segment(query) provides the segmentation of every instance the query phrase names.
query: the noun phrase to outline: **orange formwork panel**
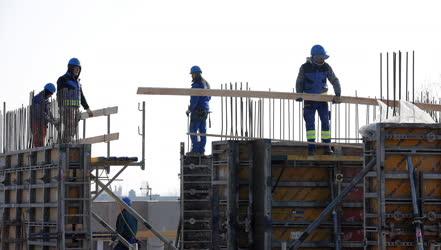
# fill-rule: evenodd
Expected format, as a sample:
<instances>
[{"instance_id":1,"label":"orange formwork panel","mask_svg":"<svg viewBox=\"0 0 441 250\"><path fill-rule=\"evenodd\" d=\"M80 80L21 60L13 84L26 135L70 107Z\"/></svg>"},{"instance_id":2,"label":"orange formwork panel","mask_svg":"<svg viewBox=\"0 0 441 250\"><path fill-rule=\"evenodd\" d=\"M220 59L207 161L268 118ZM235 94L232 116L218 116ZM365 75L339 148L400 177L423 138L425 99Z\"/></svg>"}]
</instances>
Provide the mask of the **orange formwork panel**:
<instances>
[{"instance_id":1,"label":"orange formwork panel","mask_svg":"<svg viewBox=\"0 0 441 250\"><path fill-rule=\"evenodd\" d=\"M320 146L315 156L308 156L307 149L304 145L281 143L271 143L271 174L272 184L271 191L272 209L271 213L272 229L271 249L281 249L283 245L297 239L305 231L306 227L314 221L324 209L360 171L363 165L362 149L360 146L336 148L334 155L324 155ZM362 227L363 217L362 203L363 199L363 185L358 185L350 192L340 205L334 210L332 214L328 214L324 222L315 230L311 233L301 245L300 249L362 249L364 238Z\"/></svg>"},{"instance_id":2,"label":"orange formwork panel","mask_svg":"<svg viewBox=\"0 0 441 250\"><path fill-rule=\"evenodd\" d=\"M363 165L363 157L361 144L350 147L335 148L336 154L332 156L323 155L323 148L319 146L317 156L308 156L306 144L272 142L268 140L251 140L247 141L228 141L212 142L213 184L213 223L213 249L279 249L300 235L310 223L314 221L320 213L360 171ZM325 222L307 238L300 249L334 249L337 243L345 250L362 248L364 239L363 230L363 185L357 185L336 209L333 214L329 214Z\"/></svg>"},{"instance_id":3,"label":"orange formwork panel","mask_svg":"<svg viewBox=\"0 0 441 250\"><path fill-rule=\"evenodd\" d=\"M375 157L377 161L376 166L365 178L364 184L365 192L364 208L365 212L365 229L367 249L382 250L409 249L439 249L441 240L441 124L390 124L384 123L375 125L370 134L364 135L365 149L365 162Z\"/></svg>"}]
</instances>

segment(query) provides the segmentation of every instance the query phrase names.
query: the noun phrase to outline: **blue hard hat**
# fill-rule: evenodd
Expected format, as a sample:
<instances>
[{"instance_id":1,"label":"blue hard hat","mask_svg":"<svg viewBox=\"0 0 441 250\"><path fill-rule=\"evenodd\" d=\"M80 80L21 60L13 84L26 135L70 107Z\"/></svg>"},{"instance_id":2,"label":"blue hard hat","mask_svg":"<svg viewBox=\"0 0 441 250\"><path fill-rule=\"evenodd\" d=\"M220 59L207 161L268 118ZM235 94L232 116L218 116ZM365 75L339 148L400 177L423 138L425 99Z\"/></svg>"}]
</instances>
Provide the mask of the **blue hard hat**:
<instances>
[{"instance_id":1,"label":"blue hard hat","mask_svg":"<svg viewBox=\"0 0 441 250\"><path fill-rule=\"evenodd\" d=\"M194 65L196 66L191 67L190 74L197 73L202 73L201 69L199 68L201 67Z\"/></svg>"},{"instance_id":2,"label":"blue hard hat","mask_svg":"<svg viewBox=\"0 0 441 250\"><path fill-rule=\"evenodd\" d=\"M76 66L81 67L81 65L79 59L75 58L71 58L68 63L68 65Z\"/></svg>"},{"instance_id":3,"label":"blue hard hat","mask_svg":"<svg viewBox=\"0 0 441 250\"><path fill-rule=\"evenodd\" d=\"M52 94L54 94L56 92L56 88L54 84L50 83L48 83L44 86L44 90L45 90L51 93Z\"/></svg>"},{"instance_id":4,"label":"blue hard hat","mask_svg":"<svg viewBox=\"0 0 441 250\"><path fill-rule=\"evenodd\" d=\"M132 204L132 202L130 198L128 197L123 197L122 199L124 202L125 203L129 206L133 205Z\"/></svg>"},{"instance_id":5,"label":"blue hard hat","mask_svg":"<svg viewBox=\"0 0 441 250\"><path fill-rule=\"evenodd\" d=\"M329 58L329 57L326 52L324 48L322 47L324 46L318 45L314 45L311 49L311 56L322 56L324 60L325 59Z\"/></svg>"}]
</instances>

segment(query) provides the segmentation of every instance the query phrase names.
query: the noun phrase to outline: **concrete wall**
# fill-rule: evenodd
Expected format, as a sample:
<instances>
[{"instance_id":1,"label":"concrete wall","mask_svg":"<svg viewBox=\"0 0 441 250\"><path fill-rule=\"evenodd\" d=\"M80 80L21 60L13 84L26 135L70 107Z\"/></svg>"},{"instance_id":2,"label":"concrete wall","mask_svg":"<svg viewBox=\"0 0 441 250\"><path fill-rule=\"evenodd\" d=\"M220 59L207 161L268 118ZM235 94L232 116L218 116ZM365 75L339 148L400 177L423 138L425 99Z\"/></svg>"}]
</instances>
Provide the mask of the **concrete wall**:
<instances>
[{"instance_id":1,"label":"concrete wall","mask_svg":"<svg viewBox=\"0 0 441 250\"><path fill-rule=\"evenodd\" d=\"M176 200L172 201L134 201L132 207L142 216L153 225L154 228L160 232L168 232L172 231L176 233L179 220L179 201ZM116 219L121 209L115 202L94 202L91 210L96 213L115 229ZM163 248L163 243L154 237L143 241L143 243L139 249L158 250ZM93 219L92 222L92 228L93 232L105 232L106 230ZM143 225L138 222L138 232L147 230ZM107 240L103 245L103 250L111 249ZM173 235L168 234L169 238L174 241L175 239ZM97 243L95 241L95 249L99 250L96 246Z\"/></svg>"}]
</instances>

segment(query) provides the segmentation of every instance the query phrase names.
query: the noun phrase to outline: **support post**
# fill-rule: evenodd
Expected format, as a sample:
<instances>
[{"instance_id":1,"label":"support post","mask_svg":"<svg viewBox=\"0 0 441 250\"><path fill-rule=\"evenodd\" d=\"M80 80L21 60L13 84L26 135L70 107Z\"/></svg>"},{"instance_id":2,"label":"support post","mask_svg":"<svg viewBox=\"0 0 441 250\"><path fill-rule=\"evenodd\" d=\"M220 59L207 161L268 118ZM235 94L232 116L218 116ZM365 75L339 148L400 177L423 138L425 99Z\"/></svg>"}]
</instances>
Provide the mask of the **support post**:
<instances>
[{"instance_id":1,"label":"support post","mask_svg":"<svg viewBox=\"0 0 441 250\"><path fill-rule=\"evenodd\" d=\"M418 206L416 190L415 181L415 177L414 172L415 170L412 162L412 158L409 154L407 157L407 165L410 183L413 209L413 213L414 219L413 223L415 227L416 247L417 250L424 250L423 239L421 227L422 221L421 222Z\"/></svg>"}]
</instances>

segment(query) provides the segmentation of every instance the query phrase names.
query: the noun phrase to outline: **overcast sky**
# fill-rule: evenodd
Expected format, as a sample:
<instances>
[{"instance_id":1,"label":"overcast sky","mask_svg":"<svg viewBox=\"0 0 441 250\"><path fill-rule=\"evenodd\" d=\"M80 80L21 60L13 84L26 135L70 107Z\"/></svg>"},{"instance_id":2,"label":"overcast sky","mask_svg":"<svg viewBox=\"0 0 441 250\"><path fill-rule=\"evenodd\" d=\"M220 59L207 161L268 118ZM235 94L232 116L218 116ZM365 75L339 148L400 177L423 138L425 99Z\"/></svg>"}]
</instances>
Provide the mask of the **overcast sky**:
<instances>
[{"instance_id":1,"label":"overcast sky","mask_svg":"<svg viewBox=\"0 0 441 250\"><path fill-rule=\"evenodd\" d=\"M441 76L441 34L440 6L434 1L237 1L179 0L143 1L83 0L65 1L0 0L0 101L6 101L9 109L26 103L30 90L39 90L47 82L55 82L65 72L68 59L77 56L83 65L81 76L84 92L92 109L119 105L119 114L112 118L112 132L120 132L120 140L112 143L112 156L140 156L140 139L136 132L141 119L136 103L146 100L147 104L147 170L143 171L134 168L123 175L124 182L120 182L125 192L134 188L138 193L142 181L149 181L154 193L166 195L179 193L179 142L185 141L187 97L161 97L137 96L136 91L139 86L178 87L190 87L189 68L198 64L214 89L227 82L248 82L253 89L264 90L270 88L280 91L292 91L299 68L308 55L311 45L321 43L331 55L328 61L340 79L344 95L353 95L356 89L363 96L378 96L379 66L379 53L392 50L416 51L416 83L420 86L440 82ZM106 130L105 119L96 118L88 123L88 136L103 134ZM104 155L105 145L93 145L94 156ZM213 99L212 107L215 124L220 99Z\"/></svg>"}]
</instances>

